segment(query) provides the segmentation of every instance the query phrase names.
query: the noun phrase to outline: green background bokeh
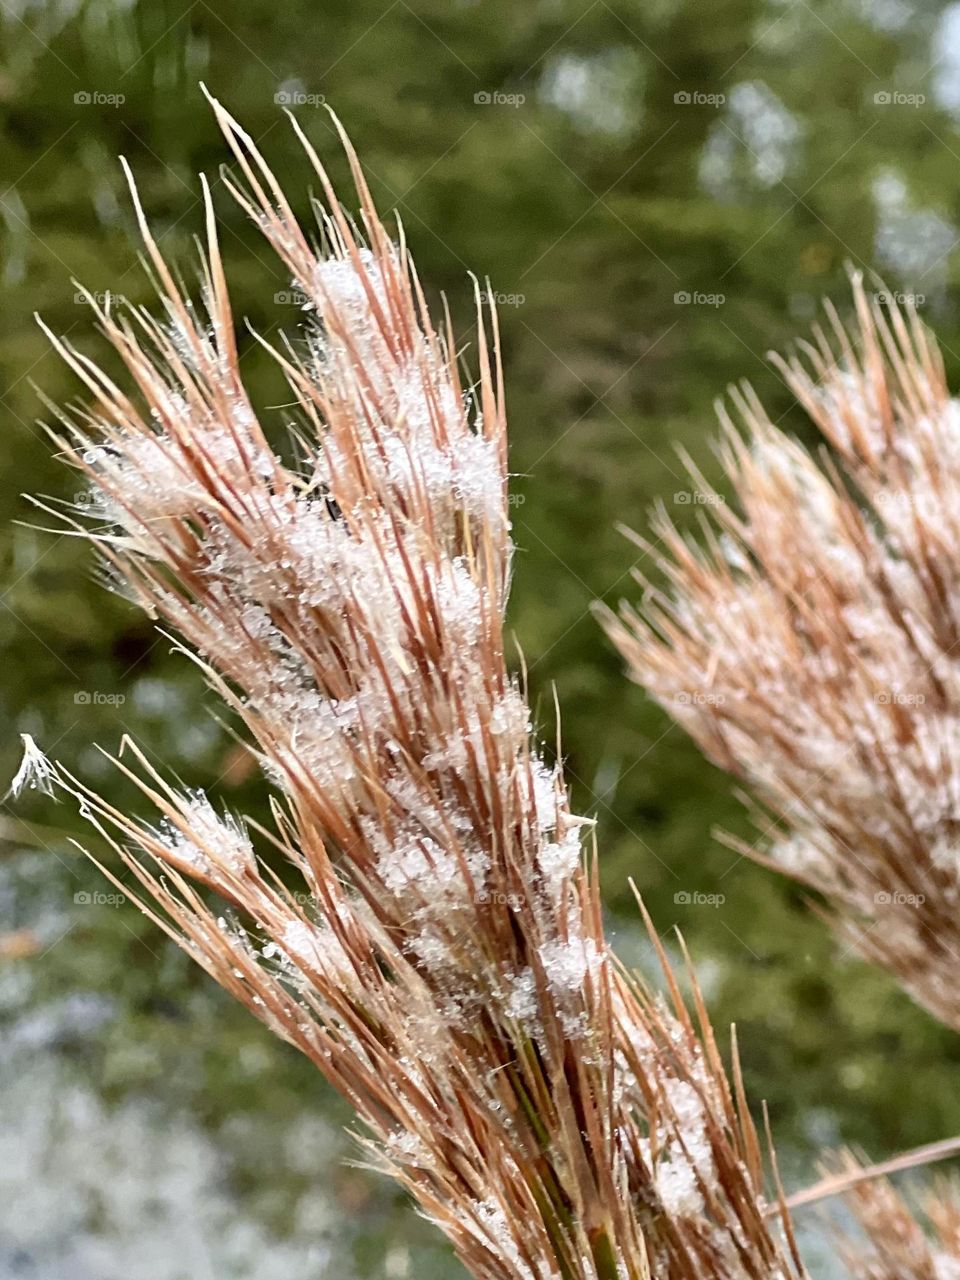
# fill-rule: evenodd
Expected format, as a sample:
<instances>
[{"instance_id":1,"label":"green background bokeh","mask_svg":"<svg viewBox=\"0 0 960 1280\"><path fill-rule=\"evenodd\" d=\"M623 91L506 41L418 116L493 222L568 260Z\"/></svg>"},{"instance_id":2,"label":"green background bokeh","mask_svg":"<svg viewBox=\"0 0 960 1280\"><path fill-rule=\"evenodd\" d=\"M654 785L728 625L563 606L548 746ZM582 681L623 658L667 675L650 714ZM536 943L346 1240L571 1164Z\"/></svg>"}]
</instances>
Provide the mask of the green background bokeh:
<instances>
[{"instance_id":1,"label":"green background bokeh","mask_svg":"<svg viewBox=\"0 0 960 1280\"><path fill-rule=\"evenodd\" d=\"M794 1180L812 1176L813 1155L823 1144L858 1143L874 1157L960 1130L957 1043L886 979L841 951L792 887L717 843L715 826L753 837L732 788L631 684L589 612L591 601L635 597L636 552L616 523L643 530L655 499L693 527L679 445L713 478L713 398L740 377L755 383L774 418L808 433L765 355L808 328L824 295L847 308L846 266L881 272L891 289L912 293L941 338L951 380L960 375L957 254L960 196L960 6L896 0L713 0L635 2L323 0L0 4L0 511L3 770L12 775L24 731L119 803L136 803L91 744L113 749L126 731L183 780L252 813L264 810L264 787L243 770L195 672L131 607L102 591L83 543L41 531L21 492L73 498L82 486L49 455L37 390L60 402L80 391L36 327L33 312L92 354L101 348L72 280L143 303L151 300L117 154L129 158L157 238L190 281L201 218L198 172L212 177L235 312L267 335L303 322L283 272L216 179L227 152L197 85L204 80L251 132L305 217L310 179L281 106L288 102L351 202L343 158L321 98L337 109L361 155L381 213L400 215L430 296L447 295L470 359L472 271L500 296L512 445L516 570L510 615L545 738L554 741L553 686L563 709L563 747L577 806L596 816L610 924L626 955L646 963L628 878L641 889L661 931L684 930L721 1031L736 1020L751 1097L767 1100ZM0 1014L14 1167L0 1174L0 1277L215 1277L460 1275L445 1249L390 1188L344 1163L346 1113L312 1071L221 995L127 905L82 900L108 888L67 842L80 828L68 808L30 799L0 817ZM252 339L243 338L243 370L266 422L283 429L283 391ZM153 1242L182 1204L184 1185L196 1218L177 1257ZM130 1191L122 1205L100 1187L109 1167ZM723 895L720 907L683 905L677 894Z\"/></svg>"}]
</instances>

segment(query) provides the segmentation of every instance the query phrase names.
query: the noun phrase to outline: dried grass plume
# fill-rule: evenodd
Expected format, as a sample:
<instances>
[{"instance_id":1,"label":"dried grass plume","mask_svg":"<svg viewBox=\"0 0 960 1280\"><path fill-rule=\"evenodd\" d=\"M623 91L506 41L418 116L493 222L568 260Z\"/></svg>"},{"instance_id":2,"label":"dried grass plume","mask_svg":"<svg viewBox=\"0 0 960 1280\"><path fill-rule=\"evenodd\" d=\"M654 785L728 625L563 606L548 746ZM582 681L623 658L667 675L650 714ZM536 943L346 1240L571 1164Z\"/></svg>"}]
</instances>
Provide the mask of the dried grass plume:
<instances>
[{"instance_id":1,"label":"dried grass plume","mask_svg":"<svg viewBox=\"0 0 960 1280\"><path fill-rule=\"evenodd\" d=\"M56 438L67 459L87 476L95 499L74 526L97 544L114 582L179 640L244 727L274 793L271 829L254 827L201 793L174 789L129 741L117 766L137 780L154 813L145 820L120 811L31 747L24 777L72 793L95 828L140 885L140 908L269 1028L303 1052L355 1107L371 1159L404 1185L478 1280L778 1280L802 1274L786 1212L765 1200L762 1157L735 1065L729 1081L697 991L689 1011L664 959L666 995L653 994L620 969L604 937L595 863L557 767L537 747L522 686L505 665L503 626L510 563L505 420L495 316L477 306L476 384L464 386L450 322L435 327L402 236L388 235L345 138L361 205L360 225L347 220L311 143L301 134L306 158L323 194L318 247L302 228L252 140L217 102L213 106L237 165L225 181L309 302L304 333L272 352L291 387L297 460L281 459L246 392L208 187L202 307L186 299L136 206L163 313L91 306L127 373L123 388L63 339L52 340L87 390L88 407L63 413Z\"/></svg>"},{"instance_id":2,"label":"dried grass plume","mask_svg":"<svg viewBox=\"0 0 960 1280\"><path fill-rule=\"evenodd\" d=\"M657 584L643 578L644 602L603 617L632 674L718 765L746 783L772 816L756 846L739 847L825 895L844 942L884 966L937 1017L960 1031L960 478L960 404L949 396L937 348L913 311L885 307L855 282L856 331L850 336L830 309L830 326L778 367L825 440L825 448L815 456L773 424L749 388L732 394L742 429L723 411L722 460L735 497L730 505L692 472L703 501L700 538L683 536L662 508L655 518Z\"/></svg>"}]
</instances>

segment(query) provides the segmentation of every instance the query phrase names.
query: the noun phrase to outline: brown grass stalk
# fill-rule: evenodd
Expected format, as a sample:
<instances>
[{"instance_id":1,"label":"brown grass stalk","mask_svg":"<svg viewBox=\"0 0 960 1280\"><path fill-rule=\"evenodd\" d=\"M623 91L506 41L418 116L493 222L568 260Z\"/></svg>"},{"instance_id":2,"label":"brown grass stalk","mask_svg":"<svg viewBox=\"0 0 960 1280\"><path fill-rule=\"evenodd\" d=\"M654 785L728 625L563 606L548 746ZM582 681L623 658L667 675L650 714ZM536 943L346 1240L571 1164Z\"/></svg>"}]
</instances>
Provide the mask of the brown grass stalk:
<instances>
[{"instance_id":1,"label":"brown grass stalk","mask_svg":"<svg viewBox=\"0 0 960 1280\"><path fill-rule=\"evenodd\" d=\"M505 665L503 627L510 561L505 418L495 314L477 307L477 383L463 388L450 322L434 327L403 238L386 232L346 138L360 202L360 225L346 218L312 145L300 135L324 197L319 250L301 227L252 140L216 102L212 103L239 172L225 179L308 301L307 330L297 342L269 349L287 378L295 405L296 463L276 453L245 390L208 186L202 308L186 299L136 207L163 314L90 305L127 372L126 390L62 338L52 342L87 389L88 407L62 413L57 445L88 478L96 501L73 525L96 543L115 582L179 641L241 723L274 791L272 830L254 828L199 794L174 789L128 740L116 765L137 782L155 812L148 821L119 810L31 746L20 782L68 791L126 868L105 864L106 875L137 879L140 908L274 1032L301 1050L356 1109L371 1159L402 1184L479 1280L776 1280L801 1274L785 1212L768 1217L760 1149L736 1069L730 1086L695 983L690 1012L663 954L666 996L652 992L618 967L603 934L595 855L582 847L584 820L572 814L561 769L540 756L522 688Z\"/></svg>"},{"instance_id":2,"label":"brown grass stalk","mask_svg":"<svg viewBox=\"0 0 960 1280\"><path fill-rule=\"evenodd\" d=\"M681 534L663 508L655 518L657 585L642 577L643 603L603 617L634 678L686 729L712 761L746 783L766 808L760 840L736 847L824 895L845 945L882 964L939 1019L960 1030L960 914L960 407L948 394L939 353L916 315L869 298L858 280L855 284L857 328L849 335L831 309L829 331L777 366L824 437L825 447L816 457L772 423L749 387L733 391L742 431L723 408L722 462L735 495L731 505L691 470L703 516L699 540Z\"/></svg>"},{"instance_id":3,"label":"brown grass stalk","mask_svg":"<svg viewBox=\"0 0 960 1280\"><path fill-rule=\"evenodd\" d=\"M859 1183L843 1198L853 1224L835 1230L838 1254L854 1280L956 1280L960 1273L960 1188L954 1178L941 1178L917 1197L917 1209L886 1180ZM833 1162L839 1174L855 1175L859 1166L854 1156L846 1153Z\"/></svg>"}]
</instances>

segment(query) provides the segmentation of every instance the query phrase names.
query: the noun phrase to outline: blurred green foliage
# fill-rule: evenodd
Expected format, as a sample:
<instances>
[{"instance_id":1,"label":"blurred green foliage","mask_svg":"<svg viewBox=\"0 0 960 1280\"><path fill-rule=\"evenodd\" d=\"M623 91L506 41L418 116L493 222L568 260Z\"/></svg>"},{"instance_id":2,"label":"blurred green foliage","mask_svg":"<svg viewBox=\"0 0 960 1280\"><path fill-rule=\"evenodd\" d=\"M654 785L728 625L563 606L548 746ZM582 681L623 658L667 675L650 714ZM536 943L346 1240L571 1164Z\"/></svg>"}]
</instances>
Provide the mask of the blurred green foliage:
<instances>
[{"instance_id":1,"label":"blurred green foliage","mask_svg":"<svg viewBox=\"0 0 960 1280\"><path fill-rule=\"evenodd\" d=\"M126 731L181 777L255 813L264 807L263 786L243 773L194 670L135 611L99 588L84 544L14 522L38 523L20 492L72 497L82 486L49 455L35 383L55 402L79 393L33 321L34 312L91 353L101 348L72 282L150 302L117 155L128 157L162 247L190 280L200 219L198 171L215 177L226 152L197 84L202 78L240 118L308 217L307 172L280 105L288 101L349 198L344 162L320 96L337 109L361 155L382 211L400 215L430 295L447 294L471 362L471 270L501 297L518 548L511 617L546 737L553 740L553 686L563 707L563 748L579 806L597 817L610 919L627 952L644 960L628 879L633 876L663 932L679 924L705 977L718 1027L737 1021L751 1095L769 1100L776 1130L801 1153L838 1140L861 1142L874 1156L960 1129L956 1044L884 977L843 954L794 888L720 846L713 827L752 834L732 789L625 679L588 606L638 593L629 576L638 555L615 525L644 529L650 504L659 499L694 526L678 445L712 477L713 397L742 376L756 384L772 414L807 432L764 354L807 329L824 294L847 306L846 264L881 271L891 288L919 294L956 379L960 345L956 252L960 199L959 7L914 0L713 0L597 0L393 0L126 0L38 5L12 0L0 15L0 345L2 605L4 770L16 768L17 732L26 731L121 803L134 803L91 743L113 749ZM191 971L131 907L77 910L67 936L0 965L28 970L36 992L109 992L123 1013L73 1046L76 1067L110 1096L157 1092L217 1128L238 1115L317 1107L347 1119L308 1070ZM452 1274L446 1255L381 1186L331 1164L329 1180L360 1223L354 1247L359 1275L380 1274L389 1240L416 1248L416 1276ZM236 312L266 334L301 323L282 272L220 187L216 193ZM31 803L26 812L63 900L98 883L58 835L77 828L69 810ZM242 361L254 396L280 437L283 390L250 337ZM238 1190L283 1177L283 1164L234 1160ZM29 930L34 916L28 892L3 927ZM678 905L676 893L724 894L721 908Z\"/></svg>"}]
</instances>

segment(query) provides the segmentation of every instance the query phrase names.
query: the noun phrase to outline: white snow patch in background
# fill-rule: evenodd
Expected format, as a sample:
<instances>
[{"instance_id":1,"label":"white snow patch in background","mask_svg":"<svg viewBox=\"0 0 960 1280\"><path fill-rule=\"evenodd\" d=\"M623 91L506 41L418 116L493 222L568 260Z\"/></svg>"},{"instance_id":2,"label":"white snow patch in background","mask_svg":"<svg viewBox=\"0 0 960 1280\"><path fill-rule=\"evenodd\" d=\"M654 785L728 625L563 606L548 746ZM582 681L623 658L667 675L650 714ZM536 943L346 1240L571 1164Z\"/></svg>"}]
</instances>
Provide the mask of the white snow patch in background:
<instances>
[{"instance_id":1,"label":"white snow patch in background","mask_svg":"<svg viewBox=\"0 0 960 1280\"><path fill-rule=\"evenodd\" d=\"M120 1001L82 988L82 972L75 974L76 990L47 989L46 970L54 968L55 950L90 907L75 904L73 895L80 880L64 873L65 863L46 854L8 854L0 865L0 920L29 928L39 947L33 959L0 964L0 1280L292 1280L353 1280L350 1265L338 1242L349 1240L327 1176L344 1154L339 1129L309 1107L281 1122L242 1112L231 1120L222 1142L194 1121L188 1099L179 1107L175 1085L158 1087L155 1099L140 1093L117 1102L101 1099L95 1063L82 1053L69 1060L70 1047L95 1038L102 1025L124 1016ZM291 1230L281 1238L271 1233L259 1213L265 1186L246 1196L232 1194L228 1180L237 1151L275 1152L279 1141L284 1168L308 1180L307 1190L289 1190Z\"/></svg>"},{"instance_id":2,"label":"white snow patch in background","mask_svg":"<svg viewBox=\"0 0 960 1280\"><path fill-rule=\"evenodd\" d=\"M960 4L955 3L946 7L942 13L937 32L932 41L930 60L934 68L932 85L934 99L938 106L960 117Z\"/></svg>"}]
</instances>

